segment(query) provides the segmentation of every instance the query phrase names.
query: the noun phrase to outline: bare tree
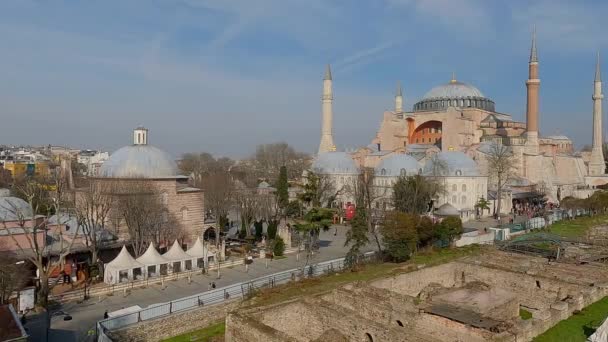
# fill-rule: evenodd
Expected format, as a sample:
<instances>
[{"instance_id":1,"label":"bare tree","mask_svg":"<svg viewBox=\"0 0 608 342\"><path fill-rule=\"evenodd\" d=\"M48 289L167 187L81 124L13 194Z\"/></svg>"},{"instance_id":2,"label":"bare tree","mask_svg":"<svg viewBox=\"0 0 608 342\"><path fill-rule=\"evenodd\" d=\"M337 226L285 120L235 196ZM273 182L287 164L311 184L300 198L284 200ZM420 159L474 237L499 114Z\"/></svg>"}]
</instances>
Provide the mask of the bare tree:
<instances>
[{"instance_id":1,"label":"bare tree","mask_svg":"<svg viewBox=\"0 0 608 342\"><path fill-rule=\"evenodd\" d=\"M356 202L357 210L362 209L366 211L365 219L368 232L372 234L376 243L379 254L382 250L380 239L379 225L377 224L383 216L383 213L385 209L383 206L378 205L378 208L374 208L374 204L379 203L380 200L386 198L388 192L386 187L380 186L377 184L376 179L377 179L374 168L363 168L358 176L354 179L354 183L350 188L354 195Z\"/></svg>"},{"instance_id":2,"label":"bare tree","mask_svg":"<svg viewBox=\"0 0 608 342\"><path fill-rule=\"evenodd\" d=\"M142 255L150 241L158 245L162 242L173 240L181 237L181 229L175 222L174 218L170 217L162 196L154 186L148 182L142 181L129 180L123 181L116 187L121 190L117 194L117 208L120 216L125 221L136 257Z\"/></svg>"},{"instance_id":3,"label":"bare tree","mask_svg":"<svg viewBox=\"0 0 608 342\"><path fill-rule=\"evenodd\" d=\"M308 206L317 207L329 207L334 200L341 194L349 190L342 186L337 186L331 176L313 171L308 172L306 176L306 181L304 185L304 191L300 196L300 200L307 204Z\"/></svg>"},{"instance_id":4,"label":"bare tree","mask_svg":"<svg viewBox=\"0 0 608 342\"><path fill-rule=\"evenodd\" d=\"M218 230L215 235L216 239L215 244L219 249L220 241L220 234L227 222L228 218L228 213L233 204L234 184L230 175L224 172L214 172L204 177L201 185L204 191L205 201L206 206L217 220Z\"/></svg>"},{"instance_id":5,"label":"bare tree","mask_svg":"<svg viewBox=\"0 0 608 342\"><path fill-rule=\"evenodd\" d=\"M249 237L251 233L250 230L251 225L257 216L259 212L259 202L257 196L255 192L249 189L242 189L235 192L235 205L241 219L241 236Z\"/></svg>"},{"instance_id":6,"label":"bare tree","mask_svg":"<svg viewBox=\"0 0 608 342\"><path fill-rule=\"evenodd\" d=\"M82 190L76 191L75 212L76 218L79 226L82 230L82 234L85 240L85 244L91 255L91 259L93 263L97 263L100 244L100 239L106 224L108 221L111 210L115 206L114 190L114 182L110 181L94 181L89 183L88 187Z\"/></svg>"},{"instance_id":7,"label":"bare tree","mask_svg":"<svg viewBox=\"0 0 608 342\"><path fill-rule=\"evenodd\" d=\"M61 230L58 235L58 243L50 246L46 246L46 226L50 215L61 211L65 198L64 190L66 185L60 177L48 180L25 179L14 186L14 191L27 202L27 208L10 201L3 209L12 217L2 218L1 227L11 238L20 256L33 264L37 270L39 281L37 285L37 292L38 306L47 307L48 303L48 296L50 292L49 277L54 268L51 259L52 253L59 256L58 267L63 267L65 258L71 250L74 240L68 243L63 238ZM20 229L16 231L8 224L9 220ZM18 240L17 236L23 237Z\"/></svg>"},{"instance_id":8,"label":"bare tree","mask_svg":"<svg viewBox=\"0 0 608 342\"><path fill-rule=\"evenodd\" d=\"M309 157L307 154L295 151L291 146L284 142L275 143L258 145L255 153L252 158L258 176L262 178L273 179L277 179L279 172L281 166L286 166L288 170L288 178L293 179L301 176L303 171L306 169Z\"/></svg>"},{"instance_id":9,"label":"bare tree","mask_svg":"<svg viewBox=\"0 0 608 342\"><path fill-rule=\"evenodd\" d=\"M212 174L225 173L229 172L234 164L234 161L226 157L215 158L209 153L204 152L199 154L187 153L183 155L179 163L180 170L187 175L191 176L194 186L201 187L204 183L204 178Z\"/></svg>"},{"instance_id":10,"label":"bare tree","mask_svg":"<svg viewBox=\"0 0 608 342\"><path fill-rule=\"evenodd\" d=\"M488 172L493 185L496 191L497 203L496 208L496 212L500 221L500 217L503 191L506 185L514 176L515 163L515 159L510 149L506 146L496 143L492 143L486 156L488 163Z\"/></svg>"}]
</instances>

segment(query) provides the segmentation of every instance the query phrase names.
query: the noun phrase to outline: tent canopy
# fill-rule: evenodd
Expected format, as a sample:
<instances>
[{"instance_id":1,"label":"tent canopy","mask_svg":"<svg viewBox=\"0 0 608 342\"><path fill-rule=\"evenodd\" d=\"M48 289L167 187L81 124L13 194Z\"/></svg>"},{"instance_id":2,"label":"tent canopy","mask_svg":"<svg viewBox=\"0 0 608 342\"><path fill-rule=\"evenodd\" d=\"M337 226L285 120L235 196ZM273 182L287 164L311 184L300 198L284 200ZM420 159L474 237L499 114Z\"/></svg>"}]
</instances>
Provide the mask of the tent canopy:
<instances>
[{"instance_id":1,"label":"tent canopy","mask_svg":"<svg viewBox=\"0 0 608 342\"><path fill-rule=\"evenodd\" d=\"M150 244L145 253L138 258L137 257L136 261L148 266L164 264L168 263L169 261L158 253L153 244L153 242L150 242Z\"/></svg>"},{"instance_id":2,"label":"tent canopy","mask_svg":"<svg viewBox=\"0 0 608 342\"><path fill-rule=\"evenodd\" d=\"M134 259L131 255L127 250L124 244L119 254L116 258L106 265L106 268L111 268L117 270L126 270L136 268L140 268L144 266Z\"/></svg>"},{"instance_id":3,"label":"tent canopy","mask_svg":"<svg viewBox=\"0 0 608 342\"><path fill-rule=\"evenodd\" d=\"M205 247L201 241L200 236L196 241L194 245L189 249L188 249L186 253L192 257L200 258L203 257L207 256L209 254L208 250L209 249Z\"/></svg>"},{"instance_id":4,"label":"tent canopy","mask_svg":"<svg viewBox=\"0 0 608 342\"><path fill-rule=\"evenodd\" d=\"M171 248L164 254L162 256L168 260L173 261L180 261L189 260L193 258L193 257L184 252L176 239L175 241Z\"/></svg>"}]
</instances>

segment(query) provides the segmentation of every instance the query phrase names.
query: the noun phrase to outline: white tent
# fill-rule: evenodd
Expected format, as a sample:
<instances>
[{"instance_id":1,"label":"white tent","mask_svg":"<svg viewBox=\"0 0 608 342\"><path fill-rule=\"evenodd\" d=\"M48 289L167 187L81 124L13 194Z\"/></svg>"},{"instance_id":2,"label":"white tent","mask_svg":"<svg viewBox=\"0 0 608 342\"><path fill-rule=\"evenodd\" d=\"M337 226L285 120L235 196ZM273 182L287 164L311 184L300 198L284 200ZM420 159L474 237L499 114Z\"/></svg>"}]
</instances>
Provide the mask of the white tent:
<instances>
[{"instance_id":1,"label":"white tent","mask_svg":"<svg viewBox=\"0 0 608 342\"><path fill-rule=\"evenodd\" d=\"M146 266L145 267L145 273L146 277L153 277L158 276L162 274L166 274L166 270L170 261L165 258L158 253L151 241L149 246L145 253L135 260Z\"/></svg>"},{"instance_id":2,"label":"white tent","mask_svg":"<svg viewBox=\"0 0 608 342\"><path fill-rule=\"evenodd\" d=\"M210 254L208 248L201 242L200 238L197 238L196 242L191 248L186 251L187 254L194 258L195 258L196 262L195 266L200 269L204 268L204 264L209 262L211 259L215 260L215 254Z\"/></svg>"},{"instance_id":3,"label":"white tent","mask_svg":"<svg viewBox=\"0 0 608 342\"><path fill-rule=\"evenodd\" d=\"M167 260L171 261L171 266L172 272L180 272L186 270L192 270L192 263L193 257L185 253L176 239L172 246L166 253L162 255Z\"/></svg>"},{"instance_id":4,"label":"white tent","mask_svg":"<svg viewBox=\"0 0 608 342\"><path fill-rule=\"evenodd\" d=\"M608 319L606 319L597 329L587 340L587 341L592 342L603 342L608 341Z\"/></svg>"},{"instance_id":5,"label":"white tent","mask_svg":"<svg viewBox=\"0 0 608 342\"><path fill-rule=\"evenodd\" d=\"M126 281L130 281L137 277L138 273L141 274L144 265L136 261L129 253L124 245L116 258L107 264L105 265L104 278L104 282L110 284L114 284Z\"/></svg>"}]
</instances>

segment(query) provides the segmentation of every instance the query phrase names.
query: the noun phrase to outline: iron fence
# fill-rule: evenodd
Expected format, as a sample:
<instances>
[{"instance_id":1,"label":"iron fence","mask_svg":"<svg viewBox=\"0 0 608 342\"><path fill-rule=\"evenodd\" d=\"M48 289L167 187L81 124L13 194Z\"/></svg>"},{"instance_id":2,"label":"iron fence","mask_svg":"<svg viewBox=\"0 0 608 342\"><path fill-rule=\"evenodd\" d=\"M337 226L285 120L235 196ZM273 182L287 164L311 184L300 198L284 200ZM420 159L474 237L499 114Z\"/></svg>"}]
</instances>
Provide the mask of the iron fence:
<instances>
[{"instance_id":1,"label":"iron fence","mask_svg":"<svg viewBox=\"0 0 608 342\"><path fill-rule=\"evenodd\" d=\"M153 304L143 309L117 317L113 317L97 322L96 326L98 341L110 341L106 332L127 327L136 323L171 315L172 314L201 307L223 303L230 300L244 298L253 294L260 289L272 287L307 278L330 274L344 270L345 266L345 258L340 258L288 270L257 278L251 280L204 292L169 302ZM363 255L363 262L371 262L375 256L375 252L368 252Z\"/></svg>"}]
</instances>

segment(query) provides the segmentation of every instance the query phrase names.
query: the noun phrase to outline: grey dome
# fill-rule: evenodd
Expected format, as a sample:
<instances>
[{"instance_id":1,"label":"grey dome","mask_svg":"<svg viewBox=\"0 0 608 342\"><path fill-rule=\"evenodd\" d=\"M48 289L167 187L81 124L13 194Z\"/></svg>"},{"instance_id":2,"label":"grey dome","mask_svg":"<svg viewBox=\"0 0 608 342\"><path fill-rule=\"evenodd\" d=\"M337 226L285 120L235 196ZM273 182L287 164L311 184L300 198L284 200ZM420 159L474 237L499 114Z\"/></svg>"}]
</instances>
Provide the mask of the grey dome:
<instances>
[{"instance_id":1,"label":"grey dome","mask_svg":"<svg viewBox=\"0 0 608 342\"><path fill-rule=\"evenodd\" d=\"M375 176L397 177L403 175L410 175L419 174L420 166L416 159L409 155L405 154L394 154L382 160L375 169Z\"/></svg>"},{"instance_id":2,"label":"grey dome","mask_svg":"<svg viewBox=\"0 0 608 342\"><path fill-rule=\"evenodd\" d=\"M481 98L485 97L481 91L477 88L469 84L464 83L456 81L449 83L432 88L431 90L424 95L423 99L446 98L456 98L477 97Z\"/></svg>"},{"instance_id":3,"label":"grey dome","mask_svg":"<svg viewBox=\"0 0 608 342\"><path fill-rule=\"evenodd\" d=\"M32 217L33 211L31 207L28 203L21 199L16 197L0 197L0 222L7 221L17 221L21 219L28 219Z\"/></svg>"},{"instance_id":4,"label":"grey dome","mask_svg":"<svg viewBox=\"0 0 608 342\"><path fill-rule=\"evenodd\" d=\"M169 154L151 145L132 145L123 147L114 152L107 161L103 163L99 171L99 177L118 178L172 178L177 177L177 166L175 162Z\"/></svg>"},{"instance_id":5,"label":"grey dome","mask_svg":"<svg viewBox=\"0 0 608 342\"><path fill-rule=\"evenodd\" d=\"M448 176L480 176L480 174L476 162L470 157L464 153L459 151L449 151L447 152L441 152L436 154L433 159L428 160L425 165L423 174L427 175Z\"/></svg>"},{"instance_id":6,"label":"grey dome","mask_svg":"<svg viewBox=\"0 0 608 342\"><path fill-rule=\"evenodd\" d=\"M423 96L421 100L413 106L414 111L443 110L449 107L472 108L476 108L494 112L495 108L494 102L490 99L485 97L483 93L479 89L472 85L453 80L448 83L433 88Z\"/></svg>"},{"instance_id":7,"label":"grey dome","mask_svg":"<svg viewBox=\"0 0 608 342\"><path fill-rule=\"evenodd\" d=\"M313 172L321 174L358 174L359 170L355 163L349 154L344 152L326 152L318 154L312 165Z\"/></svg>"}]
</instances>

